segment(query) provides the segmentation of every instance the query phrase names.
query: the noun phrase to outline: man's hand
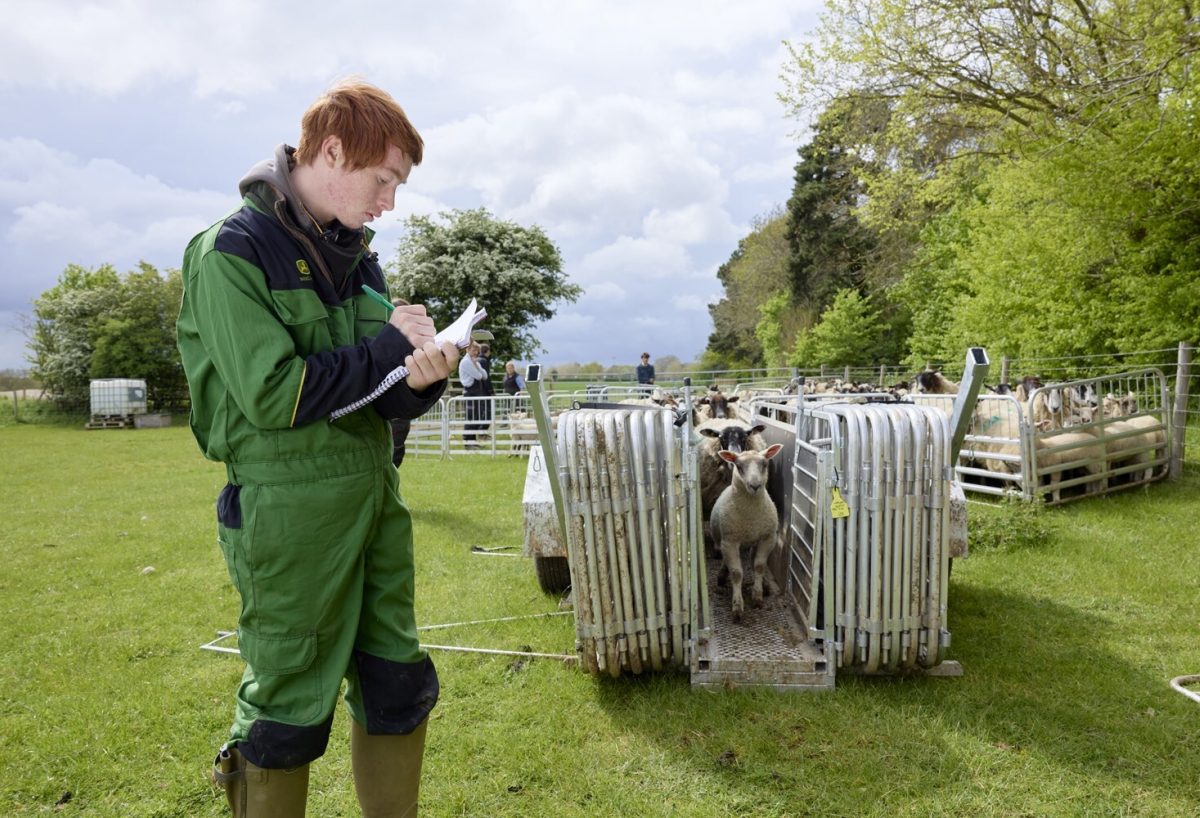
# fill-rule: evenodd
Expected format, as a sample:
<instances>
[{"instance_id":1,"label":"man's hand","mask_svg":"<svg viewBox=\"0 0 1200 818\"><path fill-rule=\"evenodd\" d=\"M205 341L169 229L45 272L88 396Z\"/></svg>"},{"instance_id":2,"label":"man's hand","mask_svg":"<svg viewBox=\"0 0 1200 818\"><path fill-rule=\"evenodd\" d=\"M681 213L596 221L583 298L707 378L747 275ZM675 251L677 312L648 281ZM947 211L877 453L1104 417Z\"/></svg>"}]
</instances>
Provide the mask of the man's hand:
<instances>
[{"instance_id":1,"label":"man's hand","mask_svg":"<svg viewBox=\"0 0 1200 818\"><path fill-rule=\"evenodd\" d=\"M389 323L402 332L416 350L420 350L425 344L435 339L436 331L433 321L427 314L424 305L399 305L394 308L389 318ZM457 353L454 358L457 362Z\"/></svg>"},{"instance_id":2,"label":"man's hand","mask_svg":"<svg viewBox=\"0 0 1200 818\"><path fill-rule=\"evenodd\" d=\"M404 363L409 372L406 382L411 390L418 391L446 378L459 362L460 352L452 342L444 342L440 348L433 342L432 334L430 339L406 358Z\"/></svg>"}]
</instances>

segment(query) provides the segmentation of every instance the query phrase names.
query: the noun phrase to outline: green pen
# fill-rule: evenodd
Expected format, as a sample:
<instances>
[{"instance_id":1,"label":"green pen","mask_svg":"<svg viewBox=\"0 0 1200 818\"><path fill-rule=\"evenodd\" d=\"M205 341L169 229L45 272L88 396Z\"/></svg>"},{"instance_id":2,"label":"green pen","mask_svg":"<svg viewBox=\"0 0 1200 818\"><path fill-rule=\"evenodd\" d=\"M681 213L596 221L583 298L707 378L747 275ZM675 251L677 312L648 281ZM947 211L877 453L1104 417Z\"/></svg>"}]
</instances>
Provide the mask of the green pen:
<instances>
[{"instance_id":1,"label":"green pen","mask_svg":"<svg viewBox=\"0 0 1200 818\"><path fill-rule=\"evenodd\" d=\"M369 297L387 308L389 316L394 308L393 304L382 294L365 284L362 287L363 292Z\"/></svg>"}]
</instances>

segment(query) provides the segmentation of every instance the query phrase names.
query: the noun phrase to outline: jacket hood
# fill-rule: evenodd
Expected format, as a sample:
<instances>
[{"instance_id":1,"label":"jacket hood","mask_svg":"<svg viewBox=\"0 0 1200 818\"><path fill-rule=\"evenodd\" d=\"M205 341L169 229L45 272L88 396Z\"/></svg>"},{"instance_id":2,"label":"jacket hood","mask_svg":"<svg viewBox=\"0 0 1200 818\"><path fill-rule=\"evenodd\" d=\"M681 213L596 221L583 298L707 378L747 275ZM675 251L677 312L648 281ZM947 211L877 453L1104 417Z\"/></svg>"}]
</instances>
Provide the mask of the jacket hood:
<instances>
[{"instance_id":1,"label":"jacket hood","mask_svg":"<svg viewBox=\"0 0 1200 818\"><path fill-rule=\"evenodd\" d=\"M311 219L305 218L305 212L291 184L291 169L294 165L293 157L295 149L285 144L280 144L272 157L261 161L254 165L239 182L239 194L250 198L265 211L275 213L275 203L281 199L286 202L288 212L294 225L313 230L317 227L311 224Z\"/></svg>"}]
</instances>

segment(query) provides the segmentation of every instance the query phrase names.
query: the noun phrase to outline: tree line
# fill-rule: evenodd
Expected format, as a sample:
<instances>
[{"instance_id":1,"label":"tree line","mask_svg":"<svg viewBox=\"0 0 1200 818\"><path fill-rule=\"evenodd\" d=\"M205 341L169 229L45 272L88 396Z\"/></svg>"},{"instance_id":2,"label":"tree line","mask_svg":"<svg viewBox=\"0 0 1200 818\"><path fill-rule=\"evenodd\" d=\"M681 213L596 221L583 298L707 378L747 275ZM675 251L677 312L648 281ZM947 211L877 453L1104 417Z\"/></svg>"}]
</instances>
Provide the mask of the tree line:
<instances>
[{"instance_id":1,"label":"tree line","mask_svg":"<svg viewBox=\"0 0 1200 818\"><path fill-rule=\"evenodd\" d=\"M1199 82L1191 68L1200 40L1200 22L1189 3L1158 0L1004 0L983 4L943 0L830 0L812 41L790 45L782 100L797 117L816 111L809 140L799 148L792 194L786 206L761 217L718 273L725 296L710 308L715 327L704 356L708 367L756 364L807 367L958 361L968 346L985 346L995 358L1062 357L1160 348L1200 340L1200 133L1196 125Z\"/></svg>"},{"instance_id":2,"label":"tree line","mask_svg":"<svg viewBox=\"0 0 1200 818\"><path fill-rule=\"evenodd\" d=\"M56 284L38 296L26 331L32 375L61 408L81 410L88 408L91 380L109 378L145 379L148 402L155 411L178 411L187 407L187 387L176 343L175 323L183 293L182 275L176 268L162 271L145 262L123 275L108 263L92 268L71 264L61 273ZM583 290L565 279L559 250L540 228L498 219L483 209L450 211L437 216L411 216L406 223L406 233L385 268L392 294L427 306L438 327L449 325L472 296L487 307L494 359L527 358L541 347L531 327L552 315L556 301L574 301Z\"/></svg>"}]
</instances>

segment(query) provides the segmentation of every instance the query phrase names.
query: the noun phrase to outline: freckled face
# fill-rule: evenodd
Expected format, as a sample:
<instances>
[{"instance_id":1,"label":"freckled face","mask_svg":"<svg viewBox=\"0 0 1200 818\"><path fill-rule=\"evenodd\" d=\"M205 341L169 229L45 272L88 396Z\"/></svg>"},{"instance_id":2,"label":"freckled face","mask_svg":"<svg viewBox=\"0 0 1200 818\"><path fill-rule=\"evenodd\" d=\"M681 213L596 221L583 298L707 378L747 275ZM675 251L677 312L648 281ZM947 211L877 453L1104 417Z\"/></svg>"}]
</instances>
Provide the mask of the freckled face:
<instances>
[{"instance_id":1,"label":"freckled face","mask_svg":"<svg viewBox=\"0 0 1200 818\"><path fill-rule=\"evenodd\" d=\"M411 159L395 146L390 146L387 154L382 163L378 165L347 170L344 158L340 158L328 182L326 193L334 217L344 226L353 229L359 229L369 222L394 209L396 188L405 183L413 166Z\"/></svg>"}]
</instances>

